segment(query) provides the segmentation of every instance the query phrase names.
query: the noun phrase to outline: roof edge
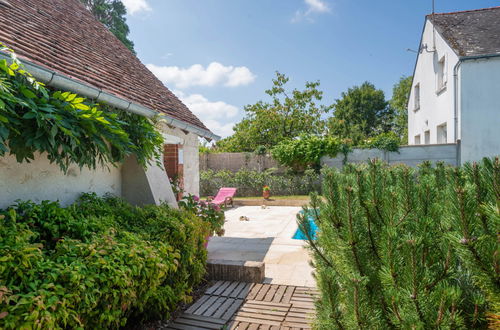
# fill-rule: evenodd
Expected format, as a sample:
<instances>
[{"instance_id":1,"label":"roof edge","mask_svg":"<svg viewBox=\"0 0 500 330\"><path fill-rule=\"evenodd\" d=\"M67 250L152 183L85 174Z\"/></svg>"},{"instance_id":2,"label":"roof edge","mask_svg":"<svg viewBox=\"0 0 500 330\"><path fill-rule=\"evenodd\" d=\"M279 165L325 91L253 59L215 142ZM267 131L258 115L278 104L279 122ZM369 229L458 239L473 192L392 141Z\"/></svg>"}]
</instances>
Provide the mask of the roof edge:
<instances>
[{"instance_id":1,"label":"roof edge","mask_svg":"<svg viewBox=\"0 0 500 330\"><path fill-rule=\"evenodd\" d=\"M465 10L461 11L449 12L439 13L427 14L426 17L431 17L435 15L437 16L441 15L445 15L456 14L473 12L490 10L499 9L500 9L500 6L493 6L495 7L490 7L477 9Z\"/></svg>"},{"instance_id":2,"label":"roof edge","mask_svg":"<svg viewBox=\"0 0 500 330\"><path fill-rule=\"evenodd\" d=\"M95 100L104 102L122 110L150 118L159 115L161 120L165 121L168 124L195 134L201 137L218 141L221 137L207 130L165 114L133 102L127 100L114 94L109 93L99 88L90 85L65 75L61 74L43 66L32 62L28 60L16 57L36 79L52 87L65 90L69 90L73 92ZM0 59L12 60L10 55L0 50Z\"/></svg>"}]
</instances>

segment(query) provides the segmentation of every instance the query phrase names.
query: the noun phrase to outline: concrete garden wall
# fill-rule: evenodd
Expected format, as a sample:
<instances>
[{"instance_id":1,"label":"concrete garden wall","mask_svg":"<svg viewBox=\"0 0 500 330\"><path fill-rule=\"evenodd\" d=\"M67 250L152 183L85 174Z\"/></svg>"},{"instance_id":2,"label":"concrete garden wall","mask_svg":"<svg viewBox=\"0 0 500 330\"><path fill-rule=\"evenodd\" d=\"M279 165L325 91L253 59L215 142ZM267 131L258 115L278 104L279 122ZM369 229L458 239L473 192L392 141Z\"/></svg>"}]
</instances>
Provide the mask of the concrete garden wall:
<instances>
[{"instance_id":1,"label":"concrete garden wall","mask_svg":"<svg viewBox=\"0 0 500 330\"><path fill-rule=\"evenodd\" d=\"M440 145L424 145L406 146L400 147L399 152L389 152L376 149L355 149L347 155L347 162L352 163L364 163L370 159L378 158L387 162L392 165L397 164L405 164L412 167L416 166L424 161L428 160L434 163L440 161L450 165L456 166L460 164L460 149L458 144L442 144ZM326 157L322 157L322 165L330 167L342 168L344 164L344 155L339 155L334 158Z\"/></svg>"},{"instance_id":2,"label":"concrete garden wall","mask_svg":"<svg viewBox=\"0 0 500 330\"><path fill-rule=\"evenodd\" d=\"M236 172L242 169L261 171L271 168L278 168L280 173L284 168L280 166L278 162L268 155L257 155L253 153L246 153L242 152L240 153L217 153L213 154L209 153L200 155L200 170L215 170L213 171L226 170Z\"/></svg>"}]
</instances>

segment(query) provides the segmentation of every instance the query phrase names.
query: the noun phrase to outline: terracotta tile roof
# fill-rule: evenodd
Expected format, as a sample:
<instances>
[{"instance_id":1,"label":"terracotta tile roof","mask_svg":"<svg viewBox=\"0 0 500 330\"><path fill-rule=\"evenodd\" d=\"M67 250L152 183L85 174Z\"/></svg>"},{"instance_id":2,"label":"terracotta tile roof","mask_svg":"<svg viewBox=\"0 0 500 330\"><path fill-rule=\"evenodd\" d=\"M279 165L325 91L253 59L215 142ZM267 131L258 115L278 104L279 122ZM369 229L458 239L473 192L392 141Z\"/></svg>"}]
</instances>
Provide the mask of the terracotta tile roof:
<instances>
[{"instance_id":1,"label":"terracotta tile roof","mask_svg":"<svg viewBox=\"0 0 500 330\"><path fill-rule=\"evenodd\" d=\"M465 11L430 15L426 16L435 24L437 30L449 44L459 56L475 56L500 54L500 7L489 8Z\"/></svg>"},{"instance_id":2,"label":"terracotta tile roof","mask_svg":"<svg viewBox=\"0 0 500 330\"><path fill-rule=\"evenodd\" d=\"M166 114L200 128L208 130L202 122L139 61L127 48L77 0L6 0L9 5L4 5L0 0L0 40L15 50L19 57L80 81L127 100Z\"/></svg>"}]
</instances>

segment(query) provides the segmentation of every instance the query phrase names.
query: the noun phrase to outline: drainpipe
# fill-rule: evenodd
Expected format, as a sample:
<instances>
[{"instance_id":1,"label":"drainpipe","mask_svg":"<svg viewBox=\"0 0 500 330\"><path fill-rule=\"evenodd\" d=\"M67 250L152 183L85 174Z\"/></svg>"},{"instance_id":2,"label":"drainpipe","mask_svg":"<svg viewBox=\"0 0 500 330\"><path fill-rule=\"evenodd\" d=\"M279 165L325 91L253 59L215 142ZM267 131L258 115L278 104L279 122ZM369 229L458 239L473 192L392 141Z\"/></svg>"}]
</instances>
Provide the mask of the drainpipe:
<instances>
[{"instance_id":1,"label":"drainpipe","mask_svg":"<svg viewBox=\"0 0 500 330\"><path fill-rule=\"evenodd\" d=\"M458 139L458 81L458 70L462 62L462 59L459 59L459 60L454 67L453 71L454 83L454 142L456 143Z\"/></svg>"},{"instance_id":2,"label":"drainpipe","mask_svg":"<svg viewBox=\"0 0 500 330\"><path fill-rule=\"evenodd\" d=\"M117 96L64 75L58 73L35 63L23 59L19 59L23 64L28 72L29 72L38 80L58 90L70 91L90 99L108 104L118 109L122 110L150 118L159 115L160 119L168 124L187 131L202 137L213 140L220 140L221 137L209 131L159 112ZM10 62L12 61L10 55L0 51L0 59L5 59Z\"/></svg>"}]
</instances>

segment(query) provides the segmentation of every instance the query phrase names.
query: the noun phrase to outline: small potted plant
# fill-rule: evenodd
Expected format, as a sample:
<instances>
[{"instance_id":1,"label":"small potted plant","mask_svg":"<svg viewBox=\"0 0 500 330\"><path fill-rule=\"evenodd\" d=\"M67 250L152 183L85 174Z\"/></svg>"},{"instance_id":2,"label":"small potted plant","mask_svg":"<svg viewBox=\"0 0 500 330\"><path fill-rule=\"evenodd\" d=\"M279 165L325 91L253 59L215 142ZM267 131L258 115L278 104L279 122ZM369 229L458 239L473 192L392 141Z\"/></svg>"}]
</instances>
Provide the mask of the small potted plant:
<instances>
[{"instance_id":1,"label":"small potted plant","mask_svg":"<svg viewBox=\"0 0 500 330\"><path fill-rule=\"evenodd\" d=\"M267 200L268 199L270 198L270 187L267 185L266 184L263 188L263 198Z\"/></svg>"}]
</instances>

